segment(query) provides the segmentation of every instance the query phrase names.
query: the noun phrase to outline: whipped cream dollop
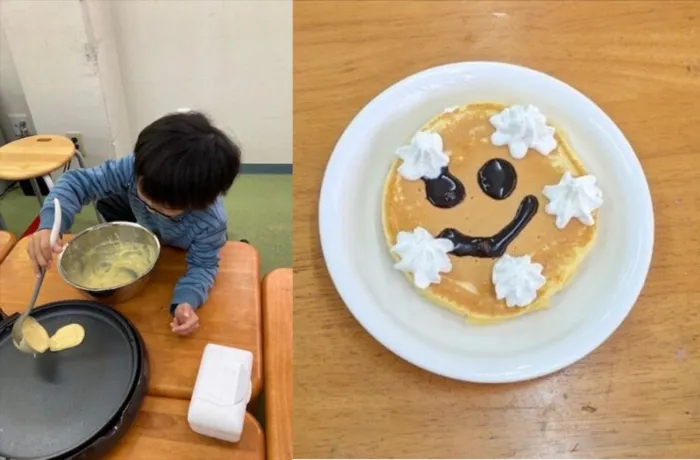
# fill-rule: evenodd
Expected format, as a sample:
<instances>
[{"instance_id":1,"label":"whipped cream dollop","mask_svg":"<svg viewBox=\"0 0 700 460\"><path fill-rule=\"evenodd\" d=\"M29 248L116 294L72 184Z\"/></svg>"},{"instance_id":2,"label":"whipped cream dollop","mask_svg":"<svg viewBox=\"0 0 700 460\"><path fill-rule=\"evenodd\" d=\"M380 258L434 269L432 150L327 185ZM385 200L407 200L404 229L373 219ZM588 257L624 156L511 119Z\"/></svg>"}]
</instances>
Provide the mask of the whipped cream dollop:
<instances>
[{"instance_id":1,"label":"whipped cream dollop","mask_svg":"<svg viewBox=\"0 0 700 460\"><path fill-rule=\"evenodd\" d=\"M409 145L403 146L396 151L396 155L402 159L402 163L398 169L398 173L407 180L412 181L423 178L428 179L434 179L441 175L442 169L448 165L449 161L449 157L443 150L443 142L442 137L438 133L426 131L419 131L412 139Z\"/></svg>"},{"instance_id":2,"label":"whipped cream dollop","mask_svg":"<svg viewBox=\"0 0 700 460\"><path fill-rule=\"evenodd\" d=\"M497 129L491 136L491 143L496 146L508 145L511 156L516 159L521 159L525 157L529 148L533 148L541 154L546 156L556 148L557 142L554 137L555 129L546 124L546 118L537 107L530 105L526 107L519 105L514 105L489 118L489 122Z\"/></svg>"},{"instance_id":3,"label":"whipped cream dollop","mask_svg":"<svg viewBox=\"0 0 700 460\"><path fill-rule=\"evenodd\" d=\"M541 264L533 263L529 255L515 257L505 254L495 262L492 273L492 281L495 287L496 295L498 300L505 299L507 307L525 307L531 303L536 299L538 290L545 284L546 279L541 273L543 268Z\"/></svg>"},{"instance_id":4,"label":"whipped cream dollop","mask_svg":"<svg viewBox=\"0 0 700 460\"><path fill-rule=\"evenodd\" d=\"M594 219L592 212L599 208L603 203L603 194L600 188L596 185L597 179L592 174L574 178L568 170L563 175L559 183L555 185L548 185L543 188L543 193L549 201L545 208L545 212L556 217L555 224L557 228L561 229L565 228L572 218L576 218L586 226L594 225Z\"/></svg>"},{"instance_id":5,"label":"whipped cream dollop","mask_svg":"<svg viewBox=\"0 0 700 460\"><path fill-rule=\"evenodd\" d=\"M419 289L425 289L431 284L438 284L441 280L440 273L451 272L452 266L448 253L454 249L454 245L449 239L435 238L426 230L421 227L416 227L412 232L400 231L397 236L397 243L390 250L399 256L400 260L393 266L404 272L412 274L414 283Z\"/></svg>"}]
</instances>

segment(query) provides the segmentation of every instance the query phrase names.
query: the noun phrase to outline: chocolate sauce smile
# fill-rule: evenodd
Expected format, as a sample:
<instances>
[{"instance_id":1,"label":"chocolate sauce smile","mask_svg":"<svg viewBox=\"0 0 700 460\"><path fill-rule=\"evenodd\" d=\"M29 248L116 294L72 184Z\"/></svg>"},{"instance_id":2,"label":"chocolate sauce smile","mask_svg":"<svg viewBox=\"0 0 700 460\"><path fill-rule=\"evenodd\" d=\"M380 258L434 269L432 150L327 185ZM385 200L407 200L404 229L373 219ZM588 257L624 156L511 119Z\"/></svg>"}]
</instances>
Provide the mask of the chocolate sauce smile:
<instances>
[{"instance_id":1,"label":"chocolate sauce smile","mask_svg":"<svg viewBox=\"0 0 700 460\"><path fill-rule=\"evenodd\" d=\"M539 204L537 198L532 195L527 195L522 201L512 221L500 231L496 234L490 237L477 237L466 235L455 229L450 228L442 230L437 236L437 238L445 238L453 242L455 249L449 253L458 256L470 256L484 258L495 258L500 257L505 253L508 246L519 234L534 216L537 212Z\"/></svg>"}]
</instances>

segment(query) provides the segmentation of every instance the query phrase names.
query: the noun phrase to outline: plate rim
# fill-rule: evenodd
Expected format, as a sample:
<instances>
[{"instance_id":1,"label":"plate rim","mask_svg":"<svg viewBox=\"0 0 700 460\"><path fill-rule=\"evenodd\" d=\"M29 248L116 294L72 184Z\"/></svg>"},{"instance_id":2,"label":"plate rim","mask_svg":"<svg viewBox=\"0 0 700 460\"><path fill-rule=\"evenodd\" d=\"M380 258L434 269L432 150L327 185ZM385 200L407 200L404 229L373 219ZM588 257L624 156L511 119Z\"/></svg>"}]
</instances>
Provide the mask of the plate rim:
<instances>
[{"instance_id":1,"label":"plate rim","mask_svg":"<svg viewBox=\"0 0 700 460\"><path fill-rule=\"evenodd\" d=\"M320 190L318 210L318 226L321 249L328 273L339 296L356 321L377 341L387 349L407 362L432 373L457 380L478 383L507 383L535 379L561 370L580 360L601 346L619 327L636 304L646 282L653 254L654 238L654 214L650 188L641 163L631 144L617 124L590 98L569 84L553 76L528 67L497 61L463 61L431 67L404 77L383 90L362 107L345 128L335 144L325 167ZM406 339L407 334L397 334L393 331L381 330L381 326L373 322L371 309L376 307L353 307L359 294L344 275L343 262L334 251L331 227L336 219L332 219L335 209L332 205L332 178L342 173L338 152L350 139L353 132L363 122L365 117L396 91L415 80L419 80L434 74L461 72L481 72L486 69L492 70L497 68L530 73L545 82L562 85L585 100L598 115L612 126L625 149L628 162L634 169L634 175L639 176L638 187L645 193L639 197L645 204L640 220L643 224L639 229L646 237L641 240L640 257L625 297L630 304L616 310L616 314L605 322L605 331L599 331L573 353L564 356L552 364L521 372L516 372L496 377L462 370L458 371L430 361L429 357L415 355Z\"/></svg>"}]
</instances>

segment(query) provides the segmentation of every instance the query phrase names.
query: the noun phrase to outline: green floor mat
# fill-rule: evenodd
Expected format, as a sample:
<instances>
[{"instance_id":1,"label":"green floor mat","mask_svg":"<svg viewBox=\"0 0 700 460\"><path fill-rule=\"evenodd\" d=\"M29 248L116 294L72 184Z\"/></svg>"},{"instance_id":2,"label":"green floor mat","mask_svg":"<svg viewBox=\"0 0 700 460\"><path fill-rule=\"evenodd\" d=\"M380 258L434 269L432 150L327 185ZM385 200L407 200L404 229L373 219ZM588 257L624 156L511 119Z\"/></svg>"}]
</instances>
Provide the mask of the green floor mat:
<instances>
[{"instance_id":1,"label":"green floor mat","mask_svg":"<svg viewBox=\"0 0 700 460\"><path fill-rule=\"evenodd\" d=\"M261 266L261 276L278 267L291 267L292 261L292 175L283 175L244 174L238 177L224 201L228 217L228 236L230 240L247 239L260 252ZM0 211L10 231L19 237L39 213L38 201L33 197L24 196L19 188L7 193L0 201ZM97 223L94 207L86 207L77 216L70 232L74 233L81 231Z\"/></svg>"}]
</instances>

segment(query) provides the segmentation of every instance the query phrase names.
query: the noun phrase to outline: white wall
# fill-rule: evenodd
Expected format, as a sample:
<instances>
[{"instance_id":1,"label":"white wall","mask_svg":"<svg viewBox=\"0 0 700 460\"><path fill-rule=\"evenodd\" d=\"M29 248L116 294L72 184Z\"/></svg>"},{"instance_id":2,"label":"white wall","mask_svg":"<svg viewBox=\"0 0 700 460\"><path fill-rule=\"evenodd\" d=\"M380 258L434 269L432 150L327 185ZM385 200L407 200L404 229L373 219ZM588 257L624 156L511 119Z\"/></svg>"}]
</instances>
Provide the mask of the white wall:
<instances>
[{"instance_id":1,"label":"white wall","mask_svg":"<svg viewBox=\"0 0 700 460\"><path fill-rule=\"evenodd\" d=\"M16 113L29 114L29 110L26 101L9 47L3 33L0 20L0 145L1 145L14 139L11 123L7 115L9 113ZM11 183L0 180L0 193L4 192Z\"/></svg>"},{"instance_id":2,"label":"white wall","mask_svg":"<svg viewBox=\"0 0 700 460\"><path fill-rule=\"evenodd\" d=\"M119 52L115 38L112 10L109 2L102 0L84 0L82 9L87 38L96 55L104 105L113 140L114 150L118 157L126 155L131 152L134 144L130 130L129 118L123 88Z\"/></svg>"},{"instance_id":3,"label":"white wall","mask_svg":"<svg viewBox=\"0 0 700 460\"><path fill-rule=\"evenodd\" d=\"M0 27L7 36L4 52L0 43L0 60L6 62L9 48L17 69L13 78L11 66L0 63L1 79L0 99L8 98L21 105L22 88L36 128L40 132L63 133L69 130L82 131L90 163L128 154L141 128L160 116L183 106L207 112L218 125L242 144L245 163L292 163L292 5L291 0L78 0L15 1L0 0Z\"/></svg>"},{"instance_id":4,"label":"white wall","mask_svg":"<svg viewBox=\"0 0 700 460\"><path fill-rule=\"evenodd\" d=\"M243 145L245 163L292 163L292 0L146 1L118 0L111 2L122 71L122 79L130 120L131 132L134 139L142 128L163 114L184 107L201 110L209 114L219 126L233 136Z\"/></svg>"},{"instance_id":5,"label":"white wall","mask_svg":"<svg viewBox=\"0 0 700 460\"><path fill-rule=\"evenodd\" d=\"M0 129L4 135L4 139L9 142L14 139L13 133L10 121L7 117L7 114L30 114L29 108L27 104L13 58L2 28L2 23L0 19Z\"/></svg>"},{"instance_id":6,"label":"white wall","mask_svg":"<svg viewBox=\"0 0 700 460\"><path fill-rule=\"evenodd\" d=\"M0 4L0 23L11 52L28 106L36 129L46 134L64 134L68 131L78 131L82 133L88 162L92 165L115 156L114 139L107 114L94 44L88 35L82 2L78 0L14 1L3 0Z\"/></svg>"}]
</instances>

